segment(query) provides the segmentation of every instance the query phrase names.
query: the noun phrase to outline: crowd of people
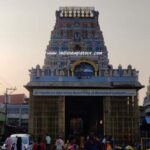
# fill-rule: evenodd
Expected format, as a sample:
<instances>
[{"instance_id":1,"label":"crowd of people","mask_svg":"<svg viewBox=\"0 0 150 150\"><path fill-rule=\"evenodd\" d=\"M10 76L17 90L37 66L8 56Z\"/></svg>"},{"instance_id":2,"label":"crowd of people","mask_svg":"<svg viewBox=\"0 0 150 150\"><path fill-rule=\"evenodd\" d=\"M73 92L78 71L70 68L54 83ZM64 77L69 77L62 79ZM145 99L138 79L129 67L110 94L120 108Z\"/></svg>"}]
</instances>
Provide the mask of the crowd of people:
<instances>
[{"instance_id":1,"label":"crowd of people","mask_svg":"<svg viewBox=\"0 0 150 150\"><path fill-rule=\"evenodd\" d=\"M26 150L26 148L23 142L22 143L22 138L20 137L16 137L16 142L12 139L13 138L9 136L6 140L6 144L5 142L6 146L6 150Z\"/></svg>"},{"instance_id":2,"label":"crowd of people","mask_svg":"<svg viewBox=\"0 0 150 150\"><path fill-rule=\"evenodd\" d=\"M60 136L59 136L55 139L51 139L51 136L47 134L46 136L39 136L36 141L32 144L32 148L29 150L117 150L121 149L122 150L126 150L126 148L124 146L120 147L117 148L114 143L112 136L107 136L99 137L97 136L93 133L92 133L87 136L76 136L70 135L67 140L64 140L64 137ZM13 145L13 143L10 137L8 137L6 141L6 150L27 150L22 143L22 141L21 137L17 137L17 141L15 145ZM128 150L132 150L134 149L130 149Z\"/></svg>"},{"instance_id":3,"label":"crowd of people","mask_svg":"<svg viewBox=\"0 0 150 150\"><path fill-rule=\"evenodd\" d=\"M113 150L113 141L111 136L107 137L105 136L102 138L101 139L96 136L97 135L91 134L86 137L82 136L76 136L70 135L66 141L65 142L62 136L58 136L52 143L51 137L47 135L43 141L41 137L40 137L36 140L38 141L33 144L33 150ZM39 147L40 145L40 149Z\"/></svg>"},{"instance_id":4,"label":"crowd of people","mask_svg":"<svg viewBox=\"0 0 150 150\"><path fill-rule=\"evenodd\" d=\"M47 134L44 138L41 136L38 137L36 141L32 144L32 150L112 150L113 146L113 142L110 137L109 140L105 137L103 139L99 139L98 137L93 134L91 134L85 138L84 136L76 136L70 135L66 141L66 143L62 136L58 136L55 140L52 141L51 137ZM26 150L26 148L23 143L21 137L17 137L17 140L14 144L13 141L9 136L6 140L6 150Z\"/></svg>"}]
</instances>

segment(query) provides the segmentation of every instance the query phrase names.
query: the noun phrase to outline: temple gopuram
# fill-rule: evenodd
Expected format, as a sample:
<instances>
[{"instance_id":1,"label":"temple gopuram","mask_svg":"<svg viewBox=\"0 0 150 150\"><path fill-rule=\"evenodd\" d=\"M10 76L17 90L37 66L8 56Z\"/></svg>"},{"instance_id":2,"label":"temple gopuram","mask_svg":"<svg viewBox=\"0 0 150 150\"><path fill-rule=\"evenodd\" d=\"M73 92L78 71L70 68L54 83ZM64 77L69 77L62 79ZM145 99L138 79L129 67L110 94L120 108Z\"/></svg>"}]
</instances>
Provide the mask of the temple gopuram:
<instances>
[{"instance_id":1,"label":"temple gopuram","mask_svg":"<svg viewBox=\"0 0 150 150\"><path fill-rule=\"evenodd\" d=\"M133 143L139 140L139 121L138 98L138 91L143 87L138 80L138 71L129 65L124 70L120 64L116 69L109 63L107 47L106 48L103 36L98 20L99 16L99 12L92 7L60 7L58 11L56 11L56 22L52 31L49 43L47 47L43 66L38 65L34 68L30 69L30 80L25 87L29 90L30 94L29 107L29 133L37 137L39 135L49 133L54 138L59 135L63 135L67 138L68 136L73 134L78 135L88 135L91 131L103 135L111 135L116 143Z\"/></svg>"}]
</instances>

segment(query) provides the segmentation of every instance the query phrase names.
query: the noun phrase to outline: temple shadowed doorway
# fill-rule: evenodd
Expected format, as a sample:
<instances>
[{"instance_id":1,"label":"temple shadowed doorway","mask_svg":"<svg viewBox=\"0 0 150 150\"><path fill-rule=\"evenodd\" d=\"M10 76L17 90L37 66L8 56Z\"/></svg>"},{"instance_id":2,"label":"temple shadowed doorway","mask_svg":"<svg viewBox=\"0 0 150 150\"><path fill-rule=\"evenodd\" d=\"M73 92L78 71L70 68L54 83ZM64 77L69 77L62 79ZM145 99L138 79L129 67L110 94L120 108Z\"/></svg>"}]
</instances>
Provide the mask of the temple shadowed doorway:
<instances>
[{"instance_id":1,"label":"temple shadowed doorway","mask_svg":"<svg viewBox=\"0 0 150 150\"><path fill-rule=\"evenodd\" d=\"M91 96L66 96L65 99L65 133L66 137L68 137L70 135L82 135L80 134L86 135L90 132L95 132L102 135L103 133L103 97Z\"/></svg>"}]
</instances>

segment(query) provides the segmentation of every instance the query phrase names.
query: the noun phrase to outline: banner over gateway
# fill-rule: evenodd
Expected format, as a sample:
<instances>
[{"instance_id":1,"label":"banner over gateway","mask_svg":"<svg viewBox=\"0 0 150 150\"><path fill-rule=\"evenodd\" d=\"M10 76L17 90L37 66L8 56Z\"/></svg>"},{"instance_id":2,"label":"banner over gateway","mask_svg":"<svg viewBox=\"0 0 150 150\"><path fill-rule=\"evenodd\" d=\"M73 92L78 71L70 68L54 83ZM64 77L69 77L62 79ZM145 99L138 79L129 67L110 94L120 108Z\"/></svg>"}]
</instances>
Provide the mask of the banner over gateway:
<instances>
[{"instance_id":1,"label":"banner over gateway","mask_svg":"<svg viewBox=\"0 0 150 150\"><path fill-rule=\"evenodd\" d=\"M34 89L33 91L33 95L36 96L136 96L136 90L117 90L111 89L113 90L109 89L110 90L106 89L105 90L103 89Z\"/></svg>"}]
</instances>

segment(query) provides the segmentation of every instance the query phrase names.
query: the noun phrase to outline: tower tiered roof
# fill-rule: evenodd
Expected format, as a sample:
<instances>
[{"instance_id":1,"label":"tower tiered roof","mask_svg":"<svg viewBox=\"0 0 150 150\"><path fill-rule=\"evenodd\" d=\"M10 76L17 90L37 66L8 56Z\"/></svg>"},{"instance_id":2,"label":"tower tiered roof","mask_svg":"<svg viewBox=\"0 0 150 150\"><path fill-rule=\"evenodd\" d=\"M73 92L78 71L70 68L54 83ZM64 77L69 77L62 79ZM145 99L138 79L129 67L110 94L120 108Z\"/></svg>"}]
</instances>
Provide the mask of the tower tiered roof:
<instances>
[{"instance_id":1,"label":"tower tiered roof","mask_svg":"<svg viewBox=\"0 0 150 150\"><path fill-rule=\"evenodd\" d=\"M55 54L52 52L56 52L56 53L61 55L62 53L67 54L66 52L72 52L72 54L77 55L89 55L87 54L94 55L99 54L100 60L99 64L101 65L101 68L106 68L108 64L108 54L107 49L104 43L104 40L103 35L98 22L98 15L99 15L98 11L95 11L94 7L60 7L60 8L56 13L56 23L52 32L51 33L51 38L46 51L45 66L48 67L48 66L52 67L51 65L52 59L53 61L53 56L49 54ZM83 53L78 53L81 52Z\"/></svg>"}]
</instances>

